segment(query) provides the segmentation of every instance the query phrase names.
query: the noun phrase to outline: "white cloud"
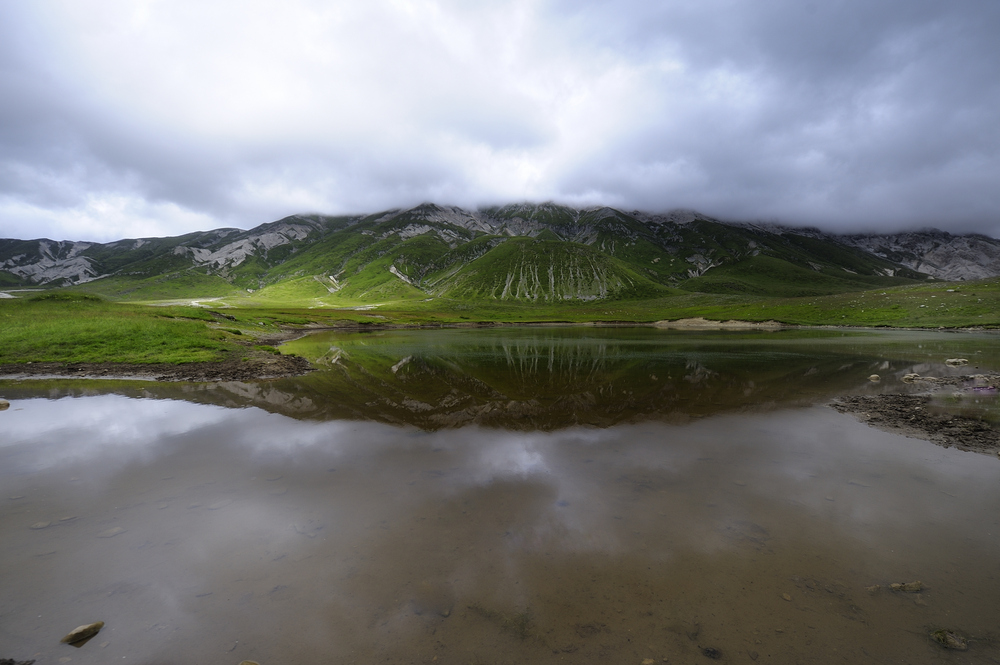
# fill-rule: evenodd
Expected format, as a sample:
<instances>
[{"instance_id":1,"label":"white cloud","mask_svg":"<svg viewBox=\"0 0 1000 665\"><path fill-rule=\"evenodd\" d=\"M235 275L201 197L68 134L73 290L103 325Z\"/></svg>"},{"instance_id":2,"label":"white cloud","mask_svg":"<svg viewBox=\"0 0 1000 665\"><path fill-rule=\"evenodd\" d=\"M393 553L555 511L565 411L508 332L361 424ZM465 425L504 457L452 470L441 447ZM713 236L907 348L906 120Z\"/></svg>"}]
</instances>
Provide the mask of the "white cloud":
<instances>
[{"instance_id":1,"label":"white cloud","mask_svg":"<svg viewBox=\"0 0 1000 665\"><path fill-rule=\"evenodd\" d=\"M106 241L128 237L159 237L179 234L191 230L212 228L218 225L218 220L203 212L191 210L171 201L152 202L138 196L114 192L82 193L78 204L67 207L43 206L8 196L0 197L0 218L3 222L3 231L7 236L28 239L43 237L59 240Z\"/></svg>"},{"instance_id":2,"label":"white cloud","mask_svg":"<svg viewBox=\"0 0 1000 665\"><path fill-rule=\"evenodd\" d=\"M376 0L330 3L308 0L190 1L41 0L30 5L0 6L0 93L8 102L0 112L0 235L57 235L106 239L228 225L247 227L297 212L367 212L428 200L465 205L527 199L659 209L692 206L722 216L829 224L936 225L992 229L1000 210L994 184L1000 167L1000 137L993 129L994 110L1000 100L1000 61L994 39L1000 11L988 1L945 6L930 2L809 4L769 1L745 8L728 3L550 2L503 0L472 4L442 0Z\"/></svg>"}]
</instances>

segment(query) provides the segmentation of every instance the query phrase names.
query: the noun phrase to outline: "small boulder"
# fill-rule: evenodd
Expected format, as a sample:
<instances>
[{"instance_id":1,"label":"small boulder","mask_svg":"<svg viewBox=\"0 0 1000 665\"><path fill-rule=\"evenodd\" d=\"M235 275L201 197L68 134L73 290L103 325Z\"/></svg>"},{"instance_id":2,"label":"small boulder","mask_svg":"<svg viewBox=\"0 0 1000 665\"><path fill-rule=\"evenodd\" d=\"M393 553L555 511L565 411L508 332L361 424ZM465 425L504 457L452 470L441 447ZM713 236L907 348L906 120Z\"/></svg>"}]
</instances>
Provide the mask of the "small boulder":
<instances>
[{"instance_id":1,"label":"small boulder","mask_svg":"<svg viewBox=\"0 0 1000 665\"><path fill-rule=\"evenodd\" d=\"M912 383L921 379L920 375L916 373L908 373L901 378L904 383Z\"/></svg>"},{"instance_id":2,"label":"small boulder","mask_svg":"<svg viewBox=\"0 0 1000 665\"><path fill-rule=\"evenodd\" d=\"M950 358L945 360L945 363L949 366L956 367L965 366L969 363L968 359L960 358Z\"/></svg>"},{"instance_id":3,"label":"small boulder","mask_svg":"<svg viewBox=\"0 0 1000 665\"><path fill-rule=\"evenodd\" d=\"M923 589L923 585L921 581L913 581L915 582L903 583L894 583L890 584L890 588L894 591L901 591L907 593L918 593Z\"/></svg>"},{"instance_id":4,"label":"small boulder","mask_svg":"<svg viewBox=\"0 0 1000 665\"><path fill-rule=\"evenodd\" d=\"M955 650L964 651L968 649L968 645L967 640L954 632L946 629L940 629L931 633L931 638L945 648Z\"/></svg>"},{"instance_id":5,"label":"small boulder","mask_svg":"<svg viewBox=\"0 0 1000 665\"><path fill-rule=\"evenodd\" d=\"M875 383L880 382L881 378L878 374L873 374L868 377L868 381Z\"/></svg>"},{"instance_id":6,"label":"small boulder","mask_svg":"<svg viewBox=\"0 0 1000 665\"><path fill-rule=\"evenodd\" d=\"M10 402L5 399L0 398L0 411L8 409L10 406Z\"/></svg>"},{"instance_id":7,"label":"small boulder","mask_svg":"<svg viewBox=\"0 0 1000 665\"><path fill-rule=\"evenodd\" d=\"M100 621L93 623L79 626L66 635L61 641L62 643L73 644L92 637L98 633L105 625L104 621Z\"/></svg>"}]
</instances>

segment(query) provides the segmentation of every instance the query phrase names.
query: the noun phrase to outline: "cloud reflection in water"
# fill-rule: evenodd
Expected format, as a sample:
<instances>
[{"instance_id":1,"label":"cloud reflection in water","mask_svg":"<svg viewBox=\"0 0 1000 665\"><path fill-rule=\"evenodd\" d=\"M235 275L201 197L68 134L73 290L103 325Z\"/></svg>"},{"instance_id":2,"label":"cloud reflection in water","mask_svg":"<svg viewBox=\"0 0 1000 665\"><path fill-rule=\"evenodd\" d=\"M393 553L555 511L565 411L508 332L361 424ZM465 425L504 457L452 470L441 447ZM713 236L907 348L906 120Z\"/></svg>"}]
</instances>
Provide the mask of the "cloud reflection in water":
<instances>
[{"instance_id":1,"label":"cloud reflection in water","mask_svg":"<svg viewBox=\"0 0 1000 665\"><path fill-rule=\"evenodd\" d=\"M581 427L525 433L471 426L432 433L373 422L296 420L255 409L232 410L188 403L104 396L52 401L20 400L3 417L4 491L26 495L4 515L7 573L0 580L16 601L15 616L68 621L66 599L114 621L121 634L122 655L149 659L162 648L191 659L254 640L258 650L233 656L273 661L357 652L368 660L427 646L432 625L440 639L472 648L485 615L530 608L551 634L570 644L578 624L607 625L612 643L655 608L647 594L669 599L665 616L719 616L750 631L759 607L795 574L861 587L887 578L920 575L935 583L940 600L927 617L954 605L943 600L963 595L971 616L991 582L969 575L963 557L1000 562L988 507L1000 504L996 463L873 430L823 407L707 418L682 426L651 422L600 429ZM25 528L30 522L72 511L79 520L36 532ZM111 539L94 537L113 524L127 530ZM166 635L184 635L185 643L168 642ZM164 633L149 633L148 625L165 625ZM14 634L30 633L16 618ZM85 482L66 482L67 469ZM705 596L706 579L718 594ZM867 620L879 625L873 605Z\"/></svg>"}]
</instances>

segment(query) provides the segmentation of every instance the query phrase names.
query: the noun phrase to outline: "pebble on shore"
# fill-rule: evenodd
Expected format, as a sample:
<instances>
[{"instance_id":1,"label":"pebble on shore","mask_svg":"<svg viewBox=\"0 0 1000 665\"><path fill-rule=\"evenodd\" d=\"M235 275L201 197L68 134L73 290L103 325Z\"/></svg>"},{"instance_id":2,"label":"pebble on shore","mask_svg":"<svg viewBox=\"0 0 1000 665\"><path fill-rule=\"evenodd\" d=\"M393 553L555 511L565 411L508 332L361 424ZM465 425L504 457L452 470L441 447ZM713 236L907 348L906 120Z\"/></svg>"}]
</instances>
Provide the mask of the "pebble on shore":
<instances>
[{"instance_id":1,"label":"pebble on shore","mask_svg":"<svg viewBox=\"0 0 1000 665\"><path fill-rule=\"evenodd\" d=\"M104 627L105 623L101 621L93 623L79 626L66 635L61 641L63 643L73 644L84 640L94 636Z\"/></svg>"}]
</instances>

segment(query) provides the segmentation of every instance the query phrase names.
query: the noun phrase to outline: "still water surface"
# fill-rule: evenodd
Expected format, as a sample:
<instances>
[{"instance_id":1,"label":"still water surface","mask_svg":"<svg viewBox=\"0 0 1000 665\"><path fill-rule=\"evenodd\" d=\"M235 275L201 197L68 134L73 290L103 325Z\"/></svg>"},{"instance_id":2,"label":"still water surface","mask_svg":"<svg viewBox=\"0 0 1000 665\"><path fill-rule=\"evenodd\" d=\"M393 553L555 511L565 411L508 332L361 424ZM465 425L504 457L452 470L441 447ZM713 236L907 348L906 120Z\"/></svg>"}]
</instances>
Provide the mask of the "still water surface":
<instances>
[{"instance_id":1,"label":"still water surface","mask_svg":"<svg viewBox=\"0 0 1000 665\"><path fill-rule=\"evenodd\" d=\"M0 658L37 659L38 663L337 663L710 662L707 652L725 662L1000 662L1000 460L874 430L825 406L836 394L908 389L897 380L908 371L943 375L945 357L968 356L981 371L1000 369L997 339L986 335L703 333L601 329L517 329L317 335L293 345L326 368L305 377L255 384L173 385L72 381L0 383L12 406L0 415ZM79 650L57 642L70 628L101 619L106 629ZM971 638L968 652L946 652L927 636L942 627ZM865 588L917 580L925 586L919 595Z\"/></svg>"}]
</instances>

